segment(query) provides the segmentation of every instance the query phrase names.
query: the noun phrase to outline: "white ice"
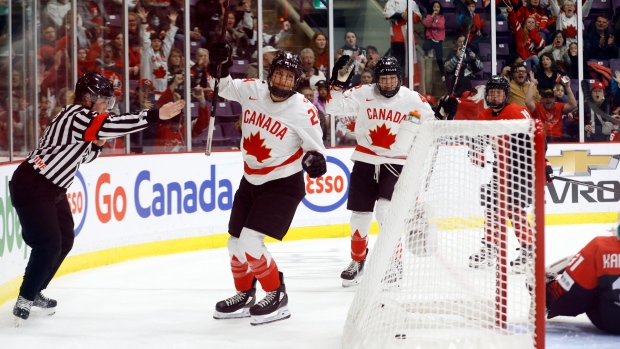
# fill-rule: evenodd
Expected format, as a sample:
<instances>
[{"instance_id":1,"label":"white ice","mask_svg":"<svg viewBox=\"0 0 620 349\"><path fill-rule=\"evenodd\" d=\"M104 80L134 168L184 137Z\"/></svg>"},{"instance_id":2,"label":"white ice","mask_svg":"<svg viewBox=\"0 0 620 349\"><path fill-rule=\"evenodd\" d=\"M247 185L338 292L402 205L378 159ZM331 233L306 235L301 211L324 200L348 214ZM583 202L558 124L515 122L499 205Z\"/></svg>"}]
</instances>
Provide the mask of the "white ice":
<instances>
[{"instance_id":1,"label":"white ice","mask_svg":"<svg viewBox=\"0 0 620 349\"><path fill-rule=\"evenodd\" d=\"M19 328L13 327L12 300L0 306L0 349L34 349L111 348L115 349L170 348L249 348L256 349L303 348L340 349L344 322L356 288L341 288L340 272L349 262L349 238L298 241L268 244L269 248L284 274L292 315L290 319L262 326L251 326L248 319L216 320L212 318L215 303L234 294L226 249L217 249L140 259L84 271L56 278L44 294L59 301L56 314L50 317L35 311ZM575 318L562 317L549 320L547 327L547 349L595 349L620 347L620 337L603 334L583 315ZM548 264L567 255L575 253L596 235L609 235L610 224L548 227L546 235ZM257 296L262 299L262 290Z\"/></svg>"}]
</instances>

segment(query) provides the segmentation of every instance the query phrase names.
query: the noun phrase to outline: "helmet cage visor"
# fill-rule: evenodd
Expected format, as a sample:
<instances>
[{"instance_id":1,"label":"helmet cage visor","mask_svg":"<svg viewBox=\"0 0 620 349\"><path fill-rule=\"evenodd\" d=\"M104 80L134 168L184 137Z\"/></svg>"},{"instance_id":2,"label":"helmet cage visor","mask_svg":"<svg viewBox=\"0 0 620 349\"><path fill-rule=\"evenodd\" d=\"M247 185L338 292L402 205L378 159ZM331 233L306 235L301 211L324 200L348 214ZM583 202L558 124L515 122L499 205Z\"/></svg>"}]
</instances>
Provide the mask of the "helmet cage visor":
<instances>
[{"instance_id":1,"label":"helmet cage visor","mask_svg":"<svg viewBox=\"0 0 620 349\"><path fill-rule=\"evenodd\" d=\"M116 98L114 95L110 96L96 95L92 95L91 97L91 101L93 105L99 102L106 103L107 103L107 108L105 109L109 110L113 108L116 102Z\"/></svg>"}]
</instances>

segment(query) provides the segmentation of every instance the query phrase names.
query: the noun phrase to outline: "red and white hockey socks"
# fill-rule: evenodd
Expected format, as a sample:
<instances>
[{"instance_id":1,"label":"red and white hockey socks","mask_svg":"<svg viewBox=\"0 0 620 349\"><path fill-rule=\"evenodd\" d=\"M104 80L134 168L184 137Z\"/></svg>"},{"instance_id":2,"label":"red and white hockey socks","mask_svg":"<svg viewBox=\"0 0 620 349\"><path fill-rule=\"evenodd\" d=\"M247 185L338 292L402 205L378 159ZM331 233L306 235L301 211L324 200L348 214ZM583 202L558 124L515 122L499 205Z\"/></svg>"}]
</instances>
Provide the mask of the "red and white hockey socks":
<instances>
[{"instance_id":1,"label":"red and white hockey socks","mask_svg":"<svg viewBox=\"0 0 620 349\"><path fill-rule=\"evenodd\" d=\"M252 274L257 278L265 292L270 292L276 290L280 285L280 281L278 267L264 244L264 239L266 235L251 229L243 228L239 240L239 248L244 255L250 267Z\"/></svg>"},{"instance_id":2,"label":"red and white hockey socks","mask_svg":"<svg viewBox=\"0 0 620 349\"><path fill-rule=\"evenodd\" d=\"M243 254L239 248L239 239L230 235L228 242L228 248L230 259L231 268L234 280L236 290L241 292L246 291L252 288L252 283L254 276L252 273L244 253Z\"/></svg>"},{"instance_id":3,"label":"red and white hockey socks","mask_svg":"<svg viewBox=\"0 0 620 349\"><path fill-rule=\"evenodd\" d=\"M366 252L368 244L368 236L372 219L372 212L357 212L353 211L350 222L352 240L351 238L351 258L356 261L363 261L366 257Z\"/></svg>"}]
</instances>

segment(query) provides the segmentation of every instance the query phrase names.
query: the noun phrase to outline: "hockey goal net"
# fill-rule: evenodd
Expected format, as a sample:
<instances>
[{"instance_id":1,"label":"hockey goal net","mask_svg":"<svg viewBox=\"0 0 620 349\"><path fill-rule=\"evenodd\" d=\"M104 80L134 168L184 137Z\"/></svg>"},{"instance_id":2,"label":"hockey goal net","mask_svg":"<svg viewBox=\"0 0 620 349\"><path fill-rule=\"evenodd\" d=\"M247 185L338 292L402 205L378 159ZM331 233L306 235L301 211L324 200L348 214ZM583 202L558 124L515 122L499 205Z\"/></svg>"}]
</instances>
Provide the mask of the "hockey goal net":
<instances>
[{"instance_id":1,"label":"hockey goal net","mask_svg":"<svg viewBox=\"0 0 620 349\"><path fill-rule=\"evenodd\" d=\"M390 207L388 219L371 249L363 280L350 308L343 335L343 348L444 348L448 349L517 348L544 348L544 135L540 124L532 120L511 120L507 121L429 121L422 125L396 186Z\"/></svg>"}]
</instances>

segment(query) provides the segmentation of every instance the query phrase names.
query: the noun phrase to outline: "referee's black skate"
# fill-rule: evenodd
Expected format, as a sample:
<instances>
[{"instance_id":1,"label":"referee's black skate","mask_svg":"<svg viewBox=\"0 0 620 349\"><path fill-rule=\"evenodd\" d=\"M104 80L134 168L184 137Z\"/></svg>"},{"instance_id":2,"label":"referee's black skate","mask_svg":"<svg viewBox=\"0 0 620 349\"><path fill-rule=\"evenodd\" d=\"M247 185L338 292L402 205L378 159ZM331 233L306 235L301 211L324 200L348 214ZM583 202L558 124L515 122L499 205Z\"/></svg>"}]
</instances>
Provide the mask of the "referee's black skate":
<instances>
[{"instance_id":1,"label":"referee's black skate","mask_svg":"<svg viewBox=\"0 0 620 349\"><path fill-rule=\"evenodd\" d=\"M251 290L243 291L239 291L236 295L221 301L216 304L216 308L213 317L216 319L223 319L244 318L250 316L250 308L255 304L256 282L256 278L253 278Z\"/></svg>"},{"instance_id":2,"label":"referee's black skate","mask_svg":"<svg viewBox=\"0 0 620 349\"><path fill-rule=\"evenodd\" d=\"M250 322L253 326L265 324L290 318L291 314L288 308L288 298L283 280L283 275L280 271L279 275L280 281L280 286L275 290L267 293L264 299L263 299L250 308L251 321Z\"/></svg>"},{"instance_id":3,"label":"referee's black skate","mask_svg":"<svg viewBox=\"0 0 620 349\"><path fill-rule=\"evenodd\" d=\"M45 309L47 315L50 316L55 314L55 308L57 305L57 301L53 299L46 297L40 292L36 295L34 302L33 300L33 306Z\"/></svg>"},{"instance_id":4,"label":"referee's black skate","mask_svg":"<svg viewBox=\"0 0 620 349\"><path fill-rule=\"evenodd\" d=\"M15 322L14 324L17 328L21 325L21 321L29 318L30 312L33 302L26 299L20 295L18 298L16 303L13 309L13 313L15 317Z\"/></svg>"}]
</instances>

